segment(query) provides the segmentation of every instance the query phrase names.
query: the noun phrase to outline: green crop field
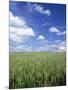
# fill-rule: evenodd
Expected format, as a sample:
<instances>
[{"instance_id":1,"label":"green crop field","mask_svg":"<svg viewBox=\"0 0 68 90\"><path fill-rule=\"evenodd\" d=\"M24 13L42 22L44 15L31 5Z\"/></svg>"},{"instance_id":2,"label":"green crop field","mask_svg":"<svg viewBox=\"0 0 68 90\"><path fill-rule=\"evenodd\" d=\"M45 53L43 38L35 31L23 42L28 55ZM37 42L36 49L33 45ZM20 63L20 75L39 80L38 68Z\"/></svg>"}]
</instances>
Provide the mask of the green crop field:
<instances>
[{"instance_id":1,"label":"green crop field","mask_svg":"<svg viewBox=\"0 0 68 90\"><path fill-rule=\"evenodd\" d=\"M66 54L64 53L57 52L59 53L53 52L55 53L49 52L31 52L33 53L29 52L27 53L25 52L21 53L23 52L19 52L15 53L10 53L9 58L9 87L10 89L14 88L12 89L17 88L24 88L39 87L55 86L59 86L66 85Z\"/></svg>"}]
</instances>

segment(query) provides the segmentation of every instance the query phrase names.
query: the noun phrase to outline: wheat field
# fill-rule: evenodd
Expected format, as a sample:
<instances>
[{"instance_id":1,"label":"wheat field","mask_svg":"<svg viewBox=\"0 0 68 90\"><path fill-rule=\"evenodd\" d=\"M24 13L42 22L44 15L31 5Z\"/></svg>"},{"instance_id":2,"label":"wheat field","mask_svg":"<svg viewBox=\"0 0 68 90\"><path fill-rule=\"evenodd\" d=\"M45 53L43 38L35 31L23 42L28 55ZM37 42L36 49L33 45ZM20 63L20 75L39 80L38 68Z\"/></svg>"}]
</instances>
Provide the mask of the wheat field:
<instances>
[{"instance_id":1,"label":"wheat field","mask_svg":"<svg viewBox=\"0 0 68 90\"><path fill-rule=\"evenodd\" d=\"M25 88L38 87L42 87L55 86L59 86L66 85L66 56L65 52L61 53L62 52L26 52L28 53L24 52L13 52L15 53L10 53L9 56L9 87L10 89L21 88Z\"/></svg>"}]
</instances>

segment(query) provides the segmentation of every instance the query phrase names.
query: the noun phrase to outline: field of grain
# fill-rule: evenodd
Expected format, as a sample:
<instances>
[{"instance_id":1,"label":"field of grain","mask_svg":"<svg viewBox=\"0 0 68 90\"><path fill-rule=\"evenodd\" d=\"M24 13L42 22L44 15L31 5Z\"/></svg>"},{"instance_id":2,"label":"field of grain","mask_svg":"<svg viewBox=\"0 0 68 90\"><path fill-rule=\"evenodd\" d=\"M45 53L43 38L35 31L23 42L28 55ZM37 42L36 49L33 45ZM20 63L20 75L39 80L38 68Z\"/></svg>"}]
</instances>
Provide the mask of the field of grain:
<instances>
[{"instance_id":1,"label":"field of grain","mask_svg":"<svg viewBox=\"0 0 68 90\"><path fill-rule=\"evenodd\" d=\"M64 53L59 53L53 52L55 53L49 52L34 52L30 53L32 52L25 53L19 52L17 53L10 53L9 58L9 87L10 89L15 88L24 88L39 87L55 86L59 86L66 85L66 54Z\"/></svg>"}]
</instances>

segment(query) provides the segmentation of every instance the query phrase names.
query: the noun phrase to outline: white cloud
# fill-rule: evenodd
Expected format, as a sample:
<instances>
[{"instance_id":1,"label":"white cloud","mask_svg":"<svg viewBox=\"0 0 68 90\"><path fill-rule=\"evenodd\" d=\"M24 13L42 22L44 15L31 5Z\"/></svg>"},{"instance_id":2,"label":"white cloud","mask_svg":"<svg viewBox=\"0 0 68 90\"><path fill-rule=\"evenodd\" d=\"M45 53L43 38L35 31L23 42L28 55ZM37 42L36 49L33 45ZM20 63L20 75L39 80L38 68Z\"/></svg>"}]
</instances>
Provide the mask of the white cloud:
<instances>
[{"instance_id":1,"label":"white cloud","mask_svg":"<svg viewBox=\"0 0 68 90\"><path fill-rule=\"evenodd\" d=\"M12 27L11 25L10 29L10 33L13 33L19 36L35 36L35 34L32 29L33 28L28 27L24 28L22 27L20 28L16 27Z\"/></svg>"},{"instance_id":2,"label":"white cloud","mask_svg":"<svg viewBox=\"0 0 68 90\"><path fill-rule=\"evenodd\" d=\"M37 48L36 51L39 51L37 52L42 51L46 51L59 52L65 52L66 50L66 41L55 40L58 42L56 43L52 42L50 43L46 43L45 45L45 43ZM49 40L49 42L50 42L50 41Z\"/></svg>"},{"instance_id":3,"label":"white cloud","mask_svg":"<svg viewBox=\"0 0 68 90\"><path fill-rule=\"evenodd\" d=\"M40 5L36 4L34 4L34 10L42 14L47 14L45 15L50 16L51 15L51 11L48 9L44 10L44 7Z\"/></svg>"},{"instance_id":4,"label":"white cloud","mask_svg":"<svg viewBox=\"0 0 68 90\"><path fill-rule=\"evenodd\" d=\"M64 30L63 32L59 32L56 34L60 36L61 35L65 35L66 33Z\"/></svg>"},{"instance_id":5,"label":"white cloud","mask_svg":"<svg viewBox=\"0 0 68 90\"><path fill-rule=\"evenodd\" d=\"M19 27L24 26L26 24L25 20L18 17L19 16L14 16L12 12L9 13L10 17L10 26L14 26Z\"/></svg>"},{"instance_id":6,"label":"white cloud","mask_svg":"<svg viewBox=\"0 0 68 90\"><path fill-rule=\"evenodd\" d=\"M37 39L38 40L44 40L45 38L43 35L39 35Z\"/></svg>"},{"instance_id":7,"label":"white cloud","mask_svg":"<svg viewBox=\"0 0 68 90\"><path fill-rule=\"evenodd\" d=\"M59 29L56 28L56 27L52 27L48 30L51 32L55 32L56 33L60 32Z\"/></svg>"},{"instance_id":8,"label":"white cloud","mask_svg":"<svg viewBox=\"0 0 68 90\"><path fill-rule=\"evenodd\" d=\"M21 27L18 31L17 29L17 35L26 36L35 36L35 34L32 29L33 28L28 27L24 29L22 28Z\"/></svg>"},{"instance_id":9,"label":"white cloud","mask_svg":"<svg viewBox=\"0 0 68 90\"><path fill-rule=\"evenodd\" d=\"M50 29L49 27L49 32L57 33L55 34L59 36L61 35L65 35L67 33L65 31L61 32L60 30L55 27L51 27Z\"/></svg>"},{"instance_id":10,"label":"white cloud","mask_svg":"<svg viewBox=\"0 0 68 90\"><path fill-rule=\"evenodd\" d=\"M18 41L18 42L22 41L23 36L24 37L28 37L35 36L35 34L32 28L27 26L26 21L25 20L20 18L21 17L16 16L15 17L11 11L10 13L10 39L14 41Z\"/></svg>"},{"instance_id":11,"label":"white cloud","mask_svg":"<svg viewBox=\"0 0 68 90\"><path fill-rule=\"evenodd\" d=\"M59 43L59 46L63 46L66 47L66 41L63 41Z\"/></svg>"},{"instance_id":12,"label":"white cloud","mask_svg":"<svg viewBox=\"0 0 68 90\"><path fill-rule=\"evenodd\" d=\"M53 47L54 49L54 51L61 52L67 51L66 50L66 42L64 41L60 41L62 42L58 42L57 44L53 44L52 43L51 48Z\"/></svg>"},{"instance_id":13,"label":"white cloud","mask_svg":"<svg viewBox=\"0 0 68 90\"><path fill-rule=\"evenodd\" d=\"M13 33L10 33L10 40L17 42L17 41L20 42L22 41L20 37L17 35Z\"/></svg>"},{"instance_id":14,"label":"white cloud","mask_svg":"<svg viewBox=\"0 0 68 90\"><path fill-rule=\"evenodd\" d=\"M29 11L30 12L35 11L41 14L43 14L49 16L51 15L51 11L48 9L44 9L44 7L38 4L31 4L30 2L28 3L27 3Z\"/></svg>"},{"instance_id":15,"label":"white cloud","mask_svg":"<svg viewBox=\"0 0 68 90\"><path fill-rule=\"evenodd\" d=\"M33 50L32 46L22 45L18 46L15 48L15 51L20 52L18 51L22 52L20 51L27 52L25 51L29 52L33 51Z\"/></svg>"},{"instance_id":16,"label":"white cloud","mask_svg":"<svg viewBox=\"0 0 68 90\"><path fill-rule=\"evenodd\" d=\"M62 46L57 48L61 51L65 51L66 49L66 47L62 47Z\"/></svg>"},{"instance_id":17,"label":"white cloud","mask_svg":"<svg viewBox=\"0 0 68 90\"><path fill-rule=\"evenodd\" d=\"M56 40L53 42L57 43L61 42L61 40Z\"/></svg>"},{"instance_id":18,"label":"white cloud","mask_svg":"<svg viewBox=\"0 0 68 90\"><path fill-rule=\"evenodd\" d=\"M46 51L59 52L65 52L66 50L65 41L62 41L58 43L59 44L53 43L53 42L48 44L44 44L38 47L37 47L36 51L40 52L41 51Z\"/></svg>"}]
</instances>

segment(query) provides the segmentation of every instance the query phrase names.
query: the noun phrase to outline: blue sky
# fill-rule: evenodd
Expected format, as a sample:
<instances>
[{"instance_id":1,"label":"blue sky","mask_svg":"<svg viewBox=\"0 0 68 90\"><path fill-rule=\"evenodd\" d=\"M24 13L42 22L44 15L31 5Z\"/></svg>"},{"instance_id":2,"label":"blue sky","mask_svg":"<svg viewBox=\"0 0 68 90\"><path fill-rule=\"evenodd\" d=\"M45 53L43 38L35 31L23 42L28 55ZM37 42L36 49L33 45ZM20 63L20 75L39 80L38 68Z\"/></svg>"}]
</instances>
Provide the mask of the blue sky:
<instances>
[{"instance_id":1,"label":"blue sky","mask_svg":"<svg viewBox=\"0 0 68 90\"><path fill-rule=\"evenodd\" d=\"M16 52L20 51L21 52L32 52L47 51L62 52L66 50L66 6L63 4L54 4L40 3L24 2L14 1L10 1L9 3L9 7L10 23L10 51Z\"/></svg>"}]
</instances>

